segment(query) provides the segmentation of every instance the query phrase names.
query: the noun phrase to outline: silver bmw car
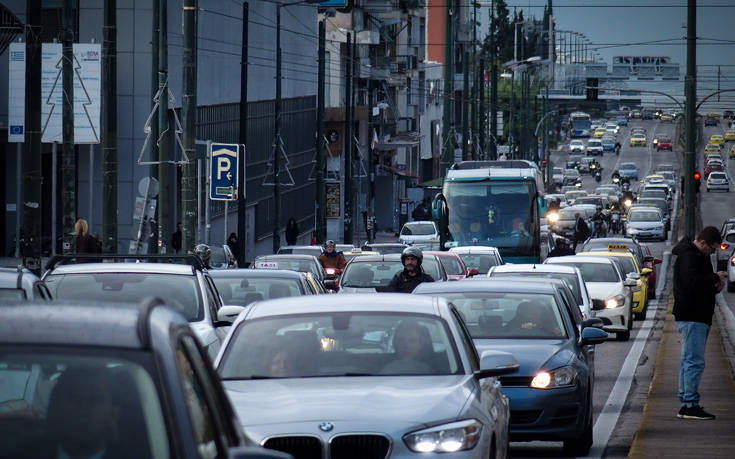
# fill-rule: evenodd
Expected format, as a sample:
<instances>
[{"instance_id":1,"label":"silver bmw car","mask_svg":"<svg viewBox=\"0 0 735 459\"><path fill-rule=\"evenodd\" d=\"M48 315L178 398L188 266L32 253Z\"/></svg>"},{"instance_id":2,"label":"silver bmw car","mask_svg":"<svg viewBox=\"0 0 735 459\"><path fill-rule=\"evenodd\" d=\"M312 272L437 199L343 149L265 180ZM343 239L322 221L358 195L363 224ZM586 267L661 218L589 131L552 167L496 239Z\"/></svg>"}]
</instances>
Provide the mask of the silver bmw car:
<instances>
[{"instance_id":1,"label":"silver bmw car","mask_svg":"<svg viewBox=\"0 0 735 459\"><path fill-rule=\"evenodd\" d=\"M510 353L490 350L478 356L470 336L454 306L441 298L392 294L341 295L287 298L256 303L236 319L216 360L215 365L246 432L255 441L268 448L290 453L295 457L348 458L401 458L434 457L473 458L506 457L508 453L509 402L501 391L497 376L516 372L519 364Z\"/></svg>"}]
</instances>

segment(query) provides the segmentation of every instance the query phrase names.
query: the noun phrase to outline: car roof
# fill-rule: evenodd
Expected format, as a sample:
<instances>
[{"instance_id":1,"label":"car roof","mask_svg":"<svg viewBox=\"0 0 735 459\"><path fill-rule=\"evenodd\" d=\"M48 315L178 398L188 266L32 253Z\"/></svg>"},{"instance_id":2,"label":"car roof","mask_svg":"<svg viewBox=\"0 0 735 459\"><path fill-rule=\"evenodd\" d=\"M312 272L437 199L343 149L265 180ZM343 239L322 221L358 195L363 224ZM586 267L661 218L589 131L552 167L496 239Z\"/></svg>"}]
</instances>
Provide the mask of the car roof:
<instances>
[{"instance_id":1,"label":"car roof","mask_svg":"<svg viewBox=\"0 0 735 459\"><path fill-rule=\"evenodd\" d=\"M500 274L510 272L531 272L535 271L537 272L560 273L578 273L578 268L572 266L568 266L549 264L507 264L505 265L499 265L491 268L491 272Z\"/></svg>"},{"instance_id":2,"label":"car roof","mask_svg":"<svg viewBox=\"0 0 735 459\"><path fill-rule=\"evenodd\" d=\"M270 255L263 255L256 257L255 261L275 261L281 259L286 259L305 260L314 261L318 259L314 255L306 254L272 254Z\"/></svg>"},{"instance_id":3,"label":"car roof","mask_svg":"<svg viewBox=\"0 0 735 459\"><path fill-rule=\"evenodd\" d=\"M636 259L635 255L629 251L616 250L612 251L599 251L581 252L576 255L587 257L593 256L594 257L607 257L611 256L618 257L624 257Z\"/></svg>"},{"instance_id":4,"label":"car roof","mask_svg":"<svg viewBox=\"0 0 735 459\"><path fill-rule=\"evenodd\" d=\"M159 327L150 327L148 323L144 323L146 332L142 332L140 323L142 309L134 304L67 302L57 302L51 303L30 303L14 307L0 308L0 343L15 344L65 345L80 346L94 346L120 348L143 348L147 338L141 335ZM147 320L157 320L162 319L188 328L188 322L171 309L153 306L145 316Z\"/></svg>"},{"instance_id":5,"label":"car roof","mask_svg":"<svg viewBox=\"0 0 735 459\"><path fill-rule=\"evenodd\" d=\"M385 293L377 294L328 295L317 295L282 298L254 303L244 319L248 320L266 317L307 313L361 312L361 311L394 313L394 312L417 313L439 316L439 302L446 304L446 301L412 295L396 293Z\"/></svg>"},{"instance_id":6,"label":"car roof","mask_svg":"<svg viewBox=\"0 0 735 459\"><path fill-rule=\"evenodd\" d=\"M170 263L142 263L83 263L62 265L58 265L45 275L89 273L140 273L163 274L193 275L195 270L191 265Z\"/></svg>"},{"instance_id":7,"label":"car roof","mask_svg":"<svg viewBox=\"0 0 735 459\"><path fill-rule=\"evenodd\" d=\"M500 280L493 278L481 278L479 279L465 279L453 282L433 283L423 283L418 285L414 292L422 294L441 293L487 292L507 292L530 293L540 293L553 294L556 290L550 283L540 282L527 283L519 282L508 283L507 280Z\"/></svg>"},{"instance_id":8,"label":"car roof","mask_svg":"<svg viewBox=\"0 0 735 459\"><path fill-rule=\"evenodd\" d=\"M302 273L293 270L271 269L255 269L237 268L239 269L216 270L209 272L213 278L276 278L292 279L299 280Z\"/></svg>"},{"instance_id":9,"label":"car roof","mask_svg":"<svg viewBox=\"0 0 735 459\"><path fill-rule=\"evenodd\" d=\"M576 255L569 255L567 256L553 257L545 260L552 264L556 262L565 263L574 263L580 261L586 263L609 264L614 263L605 256L591 256L579 257Z\"/></svg>"}]
</instances>

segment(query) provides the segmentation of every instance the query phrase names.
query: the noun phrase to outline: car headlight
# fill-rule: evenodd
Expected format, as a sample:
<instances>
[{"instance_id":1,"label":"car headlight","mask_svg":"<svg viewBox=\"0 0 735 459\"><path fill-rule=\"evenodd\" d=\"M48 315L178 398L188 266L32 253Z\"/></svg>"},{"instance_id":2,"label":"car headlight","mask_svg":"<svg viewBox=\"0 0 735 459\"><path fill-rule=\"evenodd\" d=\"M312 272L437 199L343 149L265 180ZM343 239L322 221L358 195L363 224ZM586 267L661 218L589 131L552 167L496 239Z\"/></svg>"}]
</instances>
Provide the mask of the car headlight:
<instances>
[{"instance_id":1,"label":"car headlight","mask_svg":"<svg viewBox=\"0 0 735 459\"><path fill-rule=\"evenodd\" d=\"M632 200L628 199L627 198L624 202L624 205L627 207L631 207L632 205Z\"/></svg>"},{"instance_id":2,"label":"car headlight","mask_svg":"<svg viewBox=\"0 0 735 459\"><path fill-rule=\"evenodd\" d=\"M542 371L536 374L531 383L531 388L542 389L548 389L572 386L575 384L577 377L577 371L574 367L568 366L549 371Z\"/></svg>"},{"instance_id":3,"label":"car headlight","mask_svg":"<svg viewBox=\"0 0 735 459\"><path fill-rule=\"evenodd\" d=\"M609 309L616 308L622 306L625 302L625 297L621 294L616 295L616 296L609 298L605 300L605 307Z\"/></svg>"},{"instance_id":4,"label":"car headlight","mask_svg":"<svg viewBox=\"0 0 735 459\"><path fill-rule=\"evenodd\" d=\"M440 453L449 453L464 450L472 449L479 441L482 430L482 424L478 421L474 419L469 419L437 426L410 433L404 436L404 441L410 450L414 452L423 453L435 452Z\"/></svg>"},{"instance_id":5,"label":"car headlight","mask_svg":"<svg viewBox=\"0 0 735 459\"><path fill-rule=\"evenodd\" d=\"M556 223L559 219L559 217L558 213L557 213L553 212L555 213L550 213L547 215L547 219L549 223Z\"/></svg>"}]
</instances>

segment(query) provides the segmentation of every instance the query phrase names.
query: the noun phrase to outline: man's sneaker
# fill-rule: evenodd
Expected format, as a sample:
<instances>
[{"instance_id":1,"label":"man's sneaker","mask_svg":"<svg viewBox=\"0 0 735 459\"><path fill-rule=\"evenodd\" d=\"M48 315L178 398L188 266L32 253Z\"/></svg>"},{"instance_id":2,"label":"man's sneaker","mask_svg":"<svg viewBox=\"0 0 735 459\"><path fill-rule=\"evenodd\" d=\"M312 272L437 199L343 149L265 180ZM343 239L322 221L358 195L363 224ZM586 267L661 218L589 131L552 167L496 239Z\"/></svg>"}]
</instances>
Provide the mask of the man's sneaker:
<instances>
[{"instance_id":1,"label":"man's sneaker","mask_svg":"<svg viewBox=\"0 0 735 459\"><path fill-rule=\"evenodd\" d=\"M700 406L694 406L692 407L682 407L676 417L684 419L707 420L714 420L716 416L707 412Z\"/></svg>"}]
</instances>

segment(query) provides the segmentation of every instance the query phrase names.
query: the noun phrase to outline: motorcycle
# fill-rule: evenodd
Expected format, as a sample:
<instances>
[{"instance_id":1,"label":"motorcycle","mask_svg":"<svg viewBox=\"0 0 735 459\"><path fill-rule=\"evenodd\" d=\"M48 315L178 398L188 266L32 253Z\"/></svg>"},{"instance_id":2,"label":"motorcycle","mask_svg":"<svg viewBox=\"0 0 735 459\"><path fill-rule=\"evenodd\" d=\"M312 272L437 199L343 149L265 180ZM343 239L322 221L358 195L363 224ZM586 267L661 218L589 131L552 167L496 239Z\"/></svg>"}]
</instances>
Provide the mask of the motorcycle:
<instances>
[{"instance_id":1,"label":"motorcycle","mask_svg":"<svg viewBox=\"0 0 735 459\"><path fill-rule=\"evenodd\" d=\"M339 279L342 273L342 269L326 267L328 268L324 268L324 279L325 277L324 285L327 291L332 292L336 292L339 284Z\"/></svg>"},{"instance_id":2,"label":"motorcycle","mask_svg":"<svg viewBox=\"0 0 735 459\"><path fill-rule=\"evenodd\" d=\"M601 175L601 171L600 169L596 169L593 174L594 176L595 181L599 183L599 181L600 183L602 178Z\"/></svg>"},{"instance_id":3,"label":"motorcycle","mask_svg":"<svg viewBox=\"0 0 735 459\"><path fill-rule=\"evenodd\" d=\"M601 220L595 220L594 223L593 238L602 238L607 237L607 226L605 222Z\"/></svg>"},{"instance_id":4,"label":"motorcycle","mask_svg":"<svg viewBox=\"0 0 735 459\"><path fill-rule=\"evenodd\" d=\"M610 216L610 229L613 234L617 234L620 232L621 228L621 224L620 213L617 211L613 211Z\"/></svg>"}]
</instances>

